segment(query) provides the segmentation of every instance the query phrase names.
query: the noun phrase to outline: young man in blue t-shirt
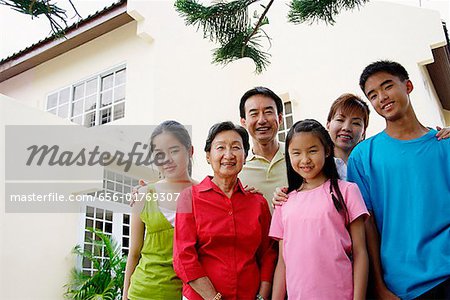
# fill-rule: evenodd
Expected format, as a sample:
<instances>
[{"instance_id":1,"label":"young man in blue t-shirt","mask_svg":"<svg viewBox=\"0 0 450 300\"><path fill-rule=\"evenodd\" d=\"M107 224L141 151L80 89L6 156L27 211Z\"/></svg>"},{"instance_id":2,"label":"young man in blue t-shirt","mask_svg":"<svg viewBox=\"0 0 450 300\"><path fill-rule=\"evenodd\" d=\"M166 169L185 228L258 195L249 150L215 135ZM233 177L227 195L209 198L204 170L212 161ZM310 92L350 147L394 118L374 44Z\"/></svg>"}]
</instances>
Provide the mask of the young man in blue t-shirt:
<instances>
[{"instance_id":1,"label":"young man in blue t-shirt","mask_svg":"<svg viewBox=\"0 0 450 300\"><path fill-rule=\"evenodd\" d=\"M438 141L435 130L430 130L419 122L410 101L410 97L413 87L406 70L398 63L387 61L379 61L366 66L360 78L360 86L378 114L386 120L386 127L384 131L360 143L352 152L348 162L348 179L358 184L371 215L366 224L366 234L375 288L378 297L382 299L450 299L450 139Z\"/></svg>"}]
</instances>

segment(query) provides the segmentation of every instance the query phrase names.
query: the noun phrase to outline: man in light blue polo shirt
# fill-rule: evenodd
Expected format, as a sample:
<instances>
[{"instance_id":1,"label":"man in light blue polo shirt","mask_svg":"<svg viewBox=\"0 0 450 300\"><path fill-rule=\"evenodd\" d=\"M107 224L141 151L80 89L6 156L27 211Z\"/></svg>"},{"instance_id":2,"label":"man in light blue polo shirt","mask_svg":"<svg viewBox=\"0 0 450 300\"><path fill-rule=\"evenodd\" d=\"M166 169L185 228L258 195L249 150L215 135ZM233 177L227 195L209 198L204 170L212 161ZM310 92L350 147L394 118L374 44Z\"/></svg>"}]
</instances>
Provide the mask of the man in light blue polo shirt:
<instances>
[{"instance_id":1,"label":"man in light blue polo shirt","mask_svg":"<svg viewBox=\"0 0 450 300\"><path fill-rule=\"evenodd\" d=\"M367 206L372 215L366 223L366 234L376 293L380 299L444 299L450 299L450 139L438 141L436 132L420 124L412 107L409 96L413 89L413 84L409 79L407 71L398 63L387 61L378 61L367 66L360 77L360 85L376 112L386 120L386 127L384 131L360 143L351 153L348 163L348 179L358 184Z\"/></svg>"}]
</instances>

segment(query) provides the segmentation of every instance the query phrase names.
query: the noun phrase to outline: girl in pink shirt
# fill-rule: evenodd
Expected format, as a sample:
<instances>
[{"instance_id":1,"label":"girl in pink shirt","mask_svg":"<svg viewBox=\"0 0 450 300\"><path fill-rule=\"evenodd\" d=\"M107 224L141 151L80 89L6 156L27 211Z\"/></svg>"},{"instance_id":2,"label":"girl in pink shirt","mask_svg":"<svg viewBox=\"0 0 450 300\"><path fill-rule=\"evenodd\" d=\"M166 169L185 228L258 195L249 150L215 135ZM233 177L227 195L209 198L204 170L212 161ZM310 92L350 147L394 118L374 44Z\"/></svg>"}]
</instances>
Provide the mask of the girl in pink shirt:
<instances>
[{"instance_id":1,"label":"girl in pink shirt","mask_svg":"<svg viewBox=\"0 0 450 300\"><path fill-rule=\"evenodd\" d=\"M279 256L274 279L272 300L284 300L287 293L290 300L301 299L365 299L368 271L368 259L365 241L364 220L368 213L359 190L355 184L339 180L333 155L334 145L326 129L316 120L304 120L294 124L286 137L286 160L288 180L288 201L282 206L277 206L274 212L269 235L279 241Z\"/></svg>"}]
</instances>

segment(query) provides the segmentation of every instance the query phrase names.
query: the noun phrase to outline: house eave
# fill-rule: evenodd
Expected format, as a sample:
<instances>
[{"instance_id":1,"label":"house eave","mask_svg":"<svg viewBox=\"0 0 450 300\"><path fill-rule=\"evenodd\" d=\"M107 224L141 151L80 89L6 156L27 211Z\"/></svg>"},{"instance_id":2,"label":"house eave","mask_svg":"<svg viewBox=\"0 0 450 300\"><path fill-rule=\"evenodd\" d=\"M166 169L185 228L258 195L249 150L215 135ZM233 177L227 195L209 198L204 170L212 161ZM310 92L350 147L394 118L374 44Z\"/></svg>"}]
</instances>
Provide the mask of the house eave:
<instances>
[{"instance_id":1,"label":"house eave","mask_svg":"<svg viewBox=\"0 0 450 300\"><path fill-rule=\"evenodd\" d=\"M41 64L71 50L115 29L120 27L134 20L131 16L127 14L127 1L121 1L118 6L114 6L110 9L84 21L67 31L65 37L57 39L53 38L48 38L0 62L0 83L6 80Z\"/></svg>"}]
</instances>

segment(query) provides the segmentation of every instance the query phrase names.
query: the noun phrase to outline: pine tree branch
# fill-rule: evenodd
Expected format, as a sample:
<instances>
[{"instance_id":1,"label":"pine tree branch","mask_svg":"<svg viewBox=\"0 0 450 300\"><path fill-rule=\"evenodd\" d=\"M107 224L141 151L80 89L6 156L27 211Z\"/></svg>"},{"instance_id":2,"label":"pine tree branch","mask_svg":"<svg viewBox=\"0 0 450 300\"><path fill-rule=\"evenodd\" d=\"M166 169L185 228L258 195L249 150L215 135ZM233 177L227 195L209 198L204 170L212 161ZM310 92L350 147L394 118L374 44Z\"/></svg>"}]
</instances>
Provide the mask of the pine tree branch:
<instances>
[{"instance_id":1,"label":"pine tree branch","mask_svg":"<svg viewBox=\"0 0 450 300\"><path fill-rule=\"evenodd\" d=\"M264 10L260 17L253 17L258 19L254 26L250 23L252 19L248 14L248 7L259 0L247 0L219 1L212 5L206 7L195 0L175 0L175 8L185 20L187 25L197 26L197 30L202 29L204 37L221 45L213 51L213 63L226 64L244 57L252 59L256 67L256 73L260 73L268 66L270 54L262 50L261 39L265 38L270 42L270 38L261 27L268 24L267 14L275 0L270 0L267 6L263 6ZM334 17L342 10L353 9L362 5L370 0L291 0L288 21L295 23L312 22L322 20L330 24L335 24Z\"/></svg>"},{"instance_id":2,"label":"pine tree branch","mask_svg":"<svg viewBox=\"0 0 450 300\"><path fill-rule=\"evenodd\" d=\"M271 0L269 4L266 8L254 27L251 23L251 19L248 14L248 7L252 4L261 0L237 0L229 2L221 2L208 6L204 6L195 0L177 0L175 3L175 8L185 20L187 25L192 25L197 26L197 30L202 28L204 36L212 41L220 44L220 47L214 50L213 55L213 63L226 64L241 58L248 57L254 61L256 68L256 73L262 72L269 63L269 54L261 50L262 46L258 41L264 35L257 35L262 26L268 23L266 15L274 0Z\"/></svg>"},{"instance_id":3,"label":"pine tree branch","mask_svg":"<svg viewBox=\"0 0 450 300\"><path fill-rule=\"evenodd\" d=\"M237 34L225 44L218 48L214 50L213 57L213 63L225 65L239 59L246 57L252 59L255 64L255 73L259 74L264 70L270 62L269 60L270 54L260 50L262 46L259 44L258 39L263 36L254 35L245 45L244 42L248 35L246 32L242 32Z\"/></svg>"},{"instance_id":4,"label":"pine tree branch","mask_svg":"<svg viewBox=\"0 0 450 300\"><path fill-rule=\"evenodd\" d=\"M351 10L355 8L359 8L370 0L292 0L290 4L290 10L288 14L288 20L294 24L307 23L311 24L315 22L323 21L327 24L335 25L335 17L343 10Z\"/></svg>"},{"instance_id":5,"label":"pine tree branch","mask_svg":"<svg viewBox=\"0 0 450 300\"><path fill-rule=\"evenodd\" d=\"M244 42L246 45L251 38L258 30L263 23L263 21L267 13L274 1L275 0L271 0L265 8L265 9L262 14L254 28L252 33L248 36Z\"/></svg>"},{"instance_id":6,"label":"pine tree branch","mask_svg":"<svg viewBox=\"0 0 450 300\"><path fill-rule=\"evenodd\" d=\"M177 0L174 5L176 9L185 20L186 24L197 26L197 30L202 28L204 36L214 42L225 43L230 35L247 30L250 22L247 11L247 7L251 4L260 0L243 0L233 1L229 3L219 3L209 6L205 6L194 0Z\"/></svg>"},{"instance_id":7,"label":"pine tree branch","mask_svg":"<svg viewBox=\"0 0 450 300\"><path fill-rule=\"evenodd\" d=\"M51 30L57 37L62 37L64 28L67 27L67 18L66 11L58 6L50 0L0 0L0 5L8 6L17 11L21 13L31 15L33 19L33 17L38 17L43 14L48 20L50 24ZM74 9L76 16L81 17L77 10L76 10L72 0L68 0L71 5Z\"/></svg>"}]
</instances>

